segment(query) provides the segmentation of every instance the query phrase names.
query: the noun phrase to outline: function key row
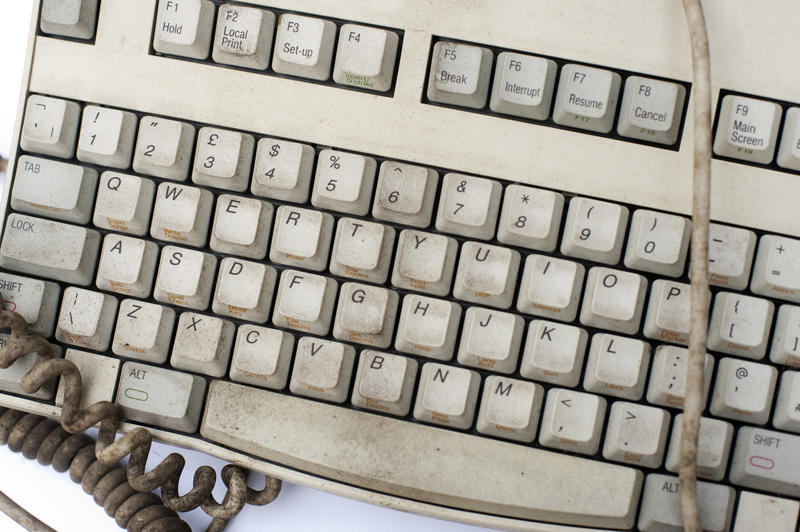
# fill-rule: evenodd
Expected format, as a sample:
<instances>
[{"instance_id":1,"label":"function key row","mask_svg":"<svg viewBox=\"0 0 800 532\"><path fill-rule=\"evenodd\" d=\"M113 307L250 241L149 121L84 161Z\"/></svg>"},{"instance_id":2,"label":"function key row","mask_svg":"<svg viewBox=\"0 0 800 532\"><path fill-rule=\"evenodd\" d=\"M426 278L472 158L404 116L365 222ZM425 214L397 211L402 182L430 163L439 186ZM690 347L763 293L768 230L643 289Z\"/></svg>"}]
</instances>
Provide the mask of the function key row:
<instances>
[{"instance_id":1,"label":"function key row","mask_svg":"<svg viewBox=\"0 0 800 532\"><path fill-rule=\"evenodd\" d=\"M349 23L338 24L330 20L291 13L277 14L270 10L236 4L223 4L218 7L210 0L159 0L152 47L159 53L199 60L211 59L214 63L265 72L270 66L274 73L325 82L331 78L337 84L386 94L392 88L397 57L402 31Z\"/></svg>"}]
</instances>

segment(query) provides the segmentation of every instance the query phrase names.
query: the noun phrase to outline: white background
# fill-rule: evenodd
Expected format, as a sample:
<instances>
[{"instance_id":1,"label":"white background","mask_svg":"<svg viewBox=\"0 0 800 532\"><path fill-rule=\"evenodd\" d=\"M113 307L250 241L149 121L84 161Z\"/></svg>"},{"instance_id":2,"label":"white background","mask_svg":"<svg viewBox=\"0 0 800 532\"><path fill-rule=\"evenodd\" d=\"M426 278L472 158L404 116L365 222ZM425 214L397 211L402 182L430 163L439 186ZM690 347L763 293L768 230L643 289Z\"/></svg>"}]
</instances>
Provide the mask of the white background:
<instances>
[{"instance_id":1,"label":"white background","mask_svg":"<svg viewBox=\"0 0 800 532\"><path fill-rule=\"evenodd\" d=\"M280 532L324 530L328 532L341 531L358 531L405 532L411 530L418 532L479 532L483 529L408 514L327 494L319 491L284 483L280 496L272 503L264 507L248 507L227 527L229 531L272 530ZM0 489L49 525L62 532L119 530L111 519L69 477L9 451L5 445L0 450ZM4 0L0 9L0 154L8 157L25 57L32 0ZM163 445L155 444L151 456L162 458L176 449L187 457L187 467L184 473L181 492L186 491L195 469L204 463L213 466L219 472L224 463L212 457ZM209 520L199 509L184 516L195 530L203 529ZM14 531L23 529L0 512L0 531ZM216 494L219 501L222 496L222 485L218 482Z\"/></svg>"}]
</instances>

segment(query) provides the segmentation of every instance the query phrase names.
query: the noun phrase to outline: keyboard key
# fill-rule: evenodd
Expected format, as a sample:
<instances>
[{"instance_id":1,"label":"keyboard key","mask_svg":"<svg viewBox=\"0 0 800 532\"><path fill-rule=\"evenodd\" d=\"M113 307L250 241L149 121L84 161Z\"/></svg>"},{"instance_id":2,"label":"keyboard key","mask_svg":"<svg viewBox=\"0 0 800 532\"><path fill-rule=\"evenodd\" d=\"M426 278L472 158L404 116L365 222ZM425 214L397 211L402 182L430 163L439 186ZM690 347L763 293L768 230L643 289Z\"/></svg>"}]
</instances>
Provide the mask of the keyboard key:
<instances>
[{"instance_id":1,"label":"keyboard key","mask_svg":"<svg viewBox=\"0 0 800 532\"><path fill-rule=\"evenodd\" d=\"M235 381L279 390L285 388L291 363L294 345L294 337L287 332L254 325L246 324L239 327L234 348L230 372L231 379Z\"/></svg>"},{"instance_id":2,"label":"keyboard key","mask_svg":"<svg viewBox=\"0 0 800 532\"><path fill-rule=\"evenodd\" d=\"M653 282L643 330L644 335L649 338L688 346L690 327L690 285L661 279L657 279Z\"/></svg>"},{"instance_id":3,"label":"keyboard key","mask_svg":"<svg viewBox=\"0 0 800 532\"><path fill-rule=\"evenodd\" d=\"M446 296L450 291L458 244L455 239L441 234L426 233L412 230L402 230L398 239L397 250L391 282L396 288L409 289L433 295Z\"/></svg>"},{"instance_id":4,"label":"keyboard key","mask_svg":"<svg viewBox=\"0 0 800 532\"><path fill-rule=\"evenodd\" d=\"M32 95L28 97L24 119L20 135L20 145L25 151L50 155L67 159L71 158L75 152L75 147L80 115L80 105L71 101L39 95ZM53 4L52 0L44 4Z\"/></svg>"},{"instance_id":5,"label":"keyboard key","mask_svg":"<svg viewBox=\"0 0 800 532\"><path fill-rule=\"evenodd\" d=\"M106 351L110 344L118 303L116 297L75 287L67 287L64 292L55 334L56 339L61 342L86 348L97 351Z\"/></svg>"},{"instance_id":6,"label":"keyboard key","mask_svg":"<svg viewBox=\"0 0 800 532\"><path fill-rule=\"evenodd\" d=\"M541 320L534 320L529 323L527 339L519 373L526 378L568 387L575 387L578 383L581 375L588 337L587 332L583 329L569 325Z\"/></svg>"},{"instance_id":7,"label":"keyboard key","mask_svg":"<svg viewBox=\"0 0 800 532\"><path fill-rule=\"evenodd\" d=\"M333 331L333 336L337 339L385 349L391 344L397 310L399 296L397 292L380 287L350 282L342 284L340 292Z\"/></svg>"},{"instance_id":8,"label":"keyboard key","mask_svg":"<svg viewBox=\"0 0 800 532\"><path fill-rule=\"evenodd\" d=\"M800 240L793 239L771 235L763 235L760 240L750 288L754 293L785 300L796 303L800 303Z\"/></svg>"},{"instance_id":9,"label":"keyboard key","mask_svg":"<svg viewBox=\"0 0 800 532\"><path fill-rule=\"evenodd\" d=\"M764 164L768 164L772 161L777 142L777 132L780 125L782 110L780 105L771 102L740 96L728 95L723 97L719 115L718 125L712 151L717 155Z\"/></svg>"},{"instance_id":10,"label":"keyboard key","mask_svg":"<svg viewBox=\"0 0 800 532\"><path fill-rule=\"evenodd\" d=\"M794 371L784 371L782 374L780 387L773 417L773 424L776 428L793 432L800 433L800 372Z\"/></svg>"},{"instance_id":11,"label":"keyboard key","mask_svg":"<svg viewBox=\"0 0 800 532\"><path fill-rule=\"evenodd\" d=\"M419 387L413 413L414 418L430 423L448 426L455 428L464 429L471 428L480 384L480 377L478 373L471 370L430 362L423 365L419 379Z\"/></svg>"},{"instance_id":12,"label":"keyboard key","mask_svg":"<svg viewBox=\"0 0 800 532\"><path fill-rule=\"evenodd\" d=\"M273 138L263 138L259 140L255 158L255 163L250 191L255 195L296 203L305 203L308 199L315 153L313 148L307 145Z\"/></svg>"},{"instance_id":13,"label":"keyboard key","mask_svg":"<svg viewBox=\"0 0 800 532\"><path fill-rule=\"evenodd\" d=\"M716 295L710 321L707 344L709 349L752 359L760 359L764 357L771 327L774 308L774 304L769 300L728 292L720 292Z\"/></svg>"},{"instance_id":14,"label":"keyboard key","mask_svg":"<svg viewBox=\"0 0 800 532\"><path fill-rule=\"evenodd\" d=\"M554 88L557 66L553 60L522 54L510 52L503 52L498 55L489 107L495 112L539 120L543 120L548 117Z\"/></svg>"},{"instance_id":15,"label":"keyboard key","mask_svg":"<svg viewBox=\"0 0 800 532\"><path fill-rule=\"evenodd\" d=\"M125 362L122 367L116 402L120 407L122 416L132 420L180 431L191 433L196 431L200 420L206 383L202 377L134 362Z\"/></svg>"},{"instance_id":16,"label":"keyboard key","mask_svg":"<svg viewBox=\"0 0 800 532\"><path fill-rule=\"evenodd\" d=\"M438 178L438 173L431 169L393 161L384 161L381 165L379 173L377 187L372 209L372 215L379 219L422 228L429 227L433 210Z\"/></svg>"},{"instance_id":17,"label":"keyboard key","mask_svg":"<svg viewBox=\"0 0 800 532\"><path fill-rule=\"evenodd\" d=\"M303 332L319 335L325 335L329 332L337 290L337 284L335 280L318 275L292 270L283 270L273 311L272 322L275 326L291 328Z\"/></svg>"},{"instance_id":18,"label":"keyboard key","mask_svg":"<svg viewBox=\"0 0 800 532\"><path fill-rule=\"evenodd\" d=\"M189 312L183 312L179 318L177 326L170 359L170 364L177 369L182 369L215 377L221 377L225 375L229 361L235 328L232 322L215 317Z\"/></svg>"},{"instance_id":19,"label":"keyboard key","mask_svg":"<svg viewBox=\"0 0 800 532\"><path fill-rule=\"evenodd\" d=\"M340 29L340 35L333 75L334 81L341 84L348 85L384 92L390 89L392 83L399 39L396 33L377 28L352 24L343 24Z\"/></svg>"},{"instance_id":20,"label":"keyboard key","mask_svg":"<svg viewBox=\"0 0 800 532\"><path fill-rule=\"evenodd\" d=\"M623 337L609 334L598 333L593 336L583 382L583 386L587 391L604 394L631 400L639 400L642 396L650 360L650 345L637 339Z\"/></svg>"},{"instance_id":21,"label":"keyboard key","mask_svg":"<svg viewBox=\"0 0 800 532\"><path fill-rule=\"evenodd\" d=\"M462 246L453 291L454 297L466 301L506 309L512 305L519 267L520 255L517 251L502 247L475 242L465 242Z\"/></svg>"},{"instance_id":22,"label":"keyboard key","mask_svg":"<svg viewBox=\"0 0 800 532\"><path fill-rule=\"evenodd\" d=\"M374 159L360 155L332 150L322 150L319 155L315 179L315 185L312 193L311 202L315 207L343 212L358 215L364 215L368 213L374 181L376 163Z\"/></svg>"},{"instance_id":23,"label":"keyboard key","mask_svg":"<svg viewBox=\"0 0 800 532\"><path fill-rule=\"evenodd\" d=\"M458 350L458 362L463 365L491 370L496 372L510 374L516 369L521 344L524 321L520 316L508 313L477 307L469 307L465 314L464 323Z\"/></svg>"},{"instance_id":24,"label":"keyboard key","mask_svg":"<svg viewBox=\"0 0 800 532\"><path fill-rule=\"evenodd\" d=\"M192 174L192 181L197 184L241 192L248 188L254 144L254 139L252 135L217 128L205 127L199 130Z\"/></svg>"},{"instance_id":25,"label":"keyboard key","mask_svg":"<svg viewBox=\"0 0 800 532\"><path fill-rule=\"evenodd\" d=\"M768 421L777 379L777 371L774 367L762 364L730 358L724 358L719 361L714 392L712 396L710 410L713 415L753 424L763 425Z\"/></svg>"},{"instance_id":26,"label":"keyboard key","mask_svg":"<svg viewBox=\"0 0 800 532\"><path fill-rule=\"evenodd\" d=\"M162 249L158 272L152 297L157 301L190 308L203 311L208 307L217 263L217 259L213 255L194 250L165 245Z\"/></svg>"},{"instance_id":27,"label":"keyboard key","mask_svg":"<svg viewBox=\"0 0 800 532\"><path fill-rule=\"evenodd\" d=\"M452 358L455 347L455 342L459 327L461 312L461 306L452 302L415 294L409 294L404 297L394 347L400 352L419 355L440 360L446 361Z\"/></svg>"},{"instance_id":28,"label":"keyboard key","mask_svg":"<svg viewBox=\"0 0 800 532\"><path fill-rule=\"evenodd\" d=\"M209 245L213 250L221 253L232 254L255 259L262 259L266 256L268 241L272 227L273 206L266 202L255 199L227 194L222 194L217 198L214 222L211 233Z\"/></svg>"},{"instance_id":29,"label":"keyboard key","mask_svg":"<svg viewBox=\"0 0 800 532\"><path fill-rule=\"evenodd\" d=\"M562 67L559 85L556 96L556 101L553 113L553 119L556 123L582 129L604 133L608 133L612 129L621 82L620 75L612 71L575 64L567 64Z\"/></svg>"},{"instance_id":30,"label":"keyboard key","mask_svg":"<svg viewBox=\"0 0 800 532\"><path fill-rule=\"evenodd\" d=\"M775 532L795 532L797 525L800 502L746 491L741 491L736 515L734 532L745 532L753 530L767 530Z\"/></svg>"},{"instance_id":31,"label":"keyboard key","mask_svg":"<svg viewBox=\"0 0 800 532\"><path fill-rule=\"evenodd\" d=\"M156 239L184 244L196 247L205 247L213 204L213 195L208 190L166 182L162 182L157 188L150 229L150 235Z\"/></svg>"},{"instance_id":32,"label":"keyboard key","mask_svg":"<svg viewBox=\"0 0 800 532\"><path fill-rule=\"evenodd\" d=\"M720 420L701 416L698 436L697 455L697 476L720 482L724 478L728 462L734 430L730 423ZM667 470L673 473L678 473L680 458L680 445L682 429L683 414L679 413L675 418L665 466Z\"/></svg>"},{"instance_id":33,"label":"keyboard key","mask_svg":"<svg viewBox=\"0 0 800 532\"><path fill-rule=\"evenodd\" d=\"M647 280L643 276L630 272L601 267L594 267L589 270L580 318L580 322L585 325L609 330L626 334L635 334L639 329L644 302L647 289Z\"/></svg>"},{"instance_id":34,"label":"keyboard key","mask_svg":"<svg viewBox=\"0 0 800 532\"><path fill-rule=\"evenodd\" d=\"M133 167L136 172L159 177L176 181L183 181L187 179L192 156L192 151L195 133L195 129L192 125L185 123L153 116L144 116L140 122L137 142L133 158Z\"/></svg>"},{"instance_id":35,"label":"keyboard key","mask_svg":"<svg viewBox=\"0 0 800 532\"><path fill-rule=\"evenodd\" d=\"M270 260L276 263L303 268L316 271L323 271L327 267L334 222L333 216L324 212L283 205L277 208L269 256Z\"/></svg>"},{"instance_id":36,"label":"keyboard key","mask_svg":"<svg viewBox=\"0 0 800 532\"><path fill-rule=\"evenodd\" d=\"M215 62L260 70L265 70L269 64L270 55L275 24L275 17L273 13L265 10L224 3L218 10L217 22L212 55Z\"/></svg>"},{"instance_id":37,"label":"keyboard key","mask_svg":"<svg viewBox=\"0 0 800 532\"><path fill-rule=\"evenodd\" d=\"M0 266L6 269L80 285L87 286L92 282L100 240L99 233L93 230L71 225L14 213L7 218L0 252Z\"/></svg>"},{"instance_id":38,"label":"keyboard key","mask_svg":"<svg viewBox=\"0 0 800 532\"><path fill-rule=\"evenodd\" d=\"M155 188L153 181L136 176L111 172L102 172L95 202L93 220L94 226L140 236L145 235L149 230L151 223L151 213Z\"/></svg>"},{"instance_id":39,"label":"keyboard key","mask_svg":"<svg viewBox=\"0 0 800 532\"><path fill-rule=\"evenodd\" d=\"M79 161L126 170L130 166L137 126L137 116L133 113L120 110L89 105L84 107L77 149L77 157Z\"/></svg>"},{"instance_id":40,"label":"keyboard key","mask_svg":"<svg viewBox=\"0 0 800 532\"><path fill-rule=\"evenodd\" d=\"M112 351L118 356L146 361L158 364L166 363L175 322L175 311L171 308L147 302L125 298L120 304L116 327L112 344Z\"/></svg>"},{"instance_id":41,"label":"keyboard key","mask_svg":"<svg viewBox=\"0 0 800 532\"><path fill-rule=\"evenodd\" d=\"M508 185L505 190L503 206L497 233L497 237L500 242L532 249L551 252L555 250L564 202L563 194L520 185Z\"/></svg>"},{"instance_id":42,"label":"keyboard key","mask_svg":"<svg viewBox=\"0 0 800 532\"><path fill-rule=\"evenodd\" d=\"M292 14L285 13L279 16L272 63L272 67L275 72L306 78L320 80L326 80L330 77L331 64L336 33L336 25L328 20Z\"/></svg>"},{"instance_id":43,"label":"keyboard key","mask_svg":"<svg viewBox=\"0 0 800 532\"><path fill-rule=\"evenodd\" d=\"M153 47L157 52L203 60L208 57L212 34L212 28L214 20L215 6L210 0L185 0L178 2L171 0L159 0L153 43Z\"/></svg>"},{"instance_id":44,"label":"keyboard key","mask_svg":"<svg viewBox=\"0 0 800 532\"><path fill-rule=\"evenodd\" d=\"M88 40L94 38L98 7L98 0L43 0L41 8L40 26L43 33Z\"/></svg>"},{"instance_id":45,"label":"keyboard key","mask_svg":"<svg viewBox=\"0 0 800 532\"><path fill-rule=\"evenodd\" d=\"M678 477L659 474L649 474L646 479L642 499L642 505L639 516L638 527L644 532L680 531L684 529L680 506ZM703 531L724 532L729 530L735 502L735 490L728 486L697 481L697 494L700 523Z\"/></svg>"},{"instance_id":46,"label":"keyboard key","mask_svg":"<svg viewBox=\"0 0 800 532\"><path fill-rule=\"evenodd\" d=\"M716 286L725 287L735 290L742 290L746 288L749 280L752 262L756 241L756 235L752 231L711 223L709 227L709 283Z\"/></svg>"},{"instance_id":47,"label":"keyboard key","mask_svg":"<svg viewBox=\"0 0 800 532\"><path fill-rule=\"evenodd\" d=\"M455 42L440 41L435 43L432 53L431 67L426 94L429 100L437 102L479 109L486 105L490 79L493 55L489 49Z\"/></svg>"},{"instance_id":48,"label":"keyboard key","mask_svg":"<svg viewBox=\"0 0 800 532\"><path fill-rule=\"evenodd\" d=\"M28 325L30 332L46 337L50 337L53 331L59 301L60 287L56 283L14 275L4 272L0 272L0 309L14 311L20 314Z\"/></svg>"},{"instance_id":49,"label":"keyboard key","mask_svg":"<svg viewBox=\"0 0 800 532\"><path fill-rule=\"evenodd\" d=\"M547 256L531 254L527 256L517 302L517 310L537 316L569 322L575 320L585 272L584 266L578 263Z\"/></svg>"},{"instance_id":50,"label":"keyboard key","mask_svg":"<svg viewBox=\"0 0 800 532\"><path fill-rule=\"evenodd\" d=\"M444 176L436 221L436 229L470 238L485 239L491 239L495 233L502 187L498 181L454 173L449 173Z\"/></svg>"},{"instance_id":51,"label":"keyboard key","mask_svg":"<svg viewBox=\"0 0 800 532\"><path fill-rule=\"evenodd\" d=\"M271 303L277 276L276 269L266 264L241 260L231 257L226 257L221 260L212 306L212 311L217 314L260 323L265 323L269 318L271 307Z\"/></svg>"},{"instance_id":52,"label":"keyboard key","mask_svg":"<svg viewBox=\"0 0 800 532\"><path fill-rule=\"evenodd\" d=\"M787 110L781 142L777 157L777 164L784 168L800 171L800 107L793 107Z\"/></svg>"},{"instance_id":53,"label":"keyboard key","mask_svg":"<svg viewBox=\"0 0 800 532\"><path fill-rule=\"evenodd\" d=\"M353 347L345 344L309 337L301 337L297 344L292 374L289 387L293 393L339 403L343 403L347 399L355 356L355 351Z\"/></svg>"},{"instance_id":54,"label":"keyboard key","mask_svg":"<svg viewBox=\"0 0 800 532\"><path fill-rule=\"evenodd\" d=\"M598 396L572 390L556 388L551 388L547 395L539 437L539 443L545 446L582 454L594 455L598 450L601 436L606 405L606 400Z\"/></svg>"},{"instance_id":55,"label":"keyboard key","mask_svg":"<svg viewBox=\"0 0 800 532\"><path fill-rule=\"evenodd\" d=\"M685 94L685 87L679 84L637 76L630 76L626 79L617 129L618 133L623 136L667 145L671 145L676 142L681 123Z\"/></svg>"},{"instance_id":56,"label":"keyboard key","mask_svg":"<svg viewBox=\"0 0 800 532\"><path fill-rule=\"evenodd\" d=\"M96 280L96 284L99 289L118 293L139 298L146 298L150 296L159 249L155 243L134 238L108 233L105 238L101 250Z\"/></svg>"},{"instance_id":57,"label":"keyboard key","mask_svg":"<svg viewBox=\"0 0 800 532\"><path fill-rule=\"evenodd\" d=\"M625 267L671 277L679 277L684 271L691 229L689 220L682 217L641 209L637 209L632 215L630 234L624 259Z\"/></svg>"},{"instance_id":58,"label":"keyboard key","mask_svg":"<svg viewBox=\"0 0 800 532\"><path fill-rule=\"evenodd\" d=\"M5 369L0 368L0 390L28 397L32 397L49 401L52 400L55 392L55 379L45 384L38 390L32 393L27 393L22 389L21 382L24 376L30 372L30 371L38 361L38 355L35 351L25 355L18 359L11 365ZM0 348L4 347L10 338L10 334L0 333ZM61 348L55 344L49 344L54 348L52 349L53 355L57 358L61 356Z\"/></svg>"},{"instance_id":59,"label":"keyboard key","mask_svg":"<svg viewBox=\"0 0 800 532\"><path fill-rule=\"evenodd\" d=\"M800 496L800 463L797 459L800 448L800 436L753 427L745 426L739 429L730 470L729 478L732 483L737 485L789 496L796 498Z\"/></svg>"},{"instance_id":60,"label":"keyboard key","mask_svg":"<svg viewBox=\"0 0 800 532\"><path fill-rule=\"evenodd\" d=\"M561 245L561 254L607 264L617 264L620 258L628 217L628 209L622 206L602 201L579 197L571 200L568 212Z\"/></svg>"},{"instance_id":61,"label":"keyboard key","mask_svg":"<svg viewBox=\"0 0 800 532\"><path fill-rule=\"evenodd\" d=\"M650 468L657 468L661 465L665 449L670 422L670 415L662 409L629 402L617 401L611 407L602 454L605 459Z\"/></svg>"},{"instance_id":62,"label":"keyboard key","mask_svg":"<svg viewBox=\"0 0 800 532\"><path fill-rule=\"evenodd\" d=\"M478 415L476 426L477 430L483 434L529 443L534 439L545 392L541 385L525 381L492 375L485 379L483 390L481 406Z\"/></svg>"},{"instance_id":63,"label":"keyboard key","mask_svg":"<svg viewBox=\"0 0 800 532\"><path fill-rule=\"evenodd\" d=\"M339 218L336 234L331 254L330 269L331 273L344 277L363 280L383 285L388 276L396 230L389 226L351 218Z\"/></svg>"},{"instance_id":64,"label":"keyboard key","mask_svg":"<svg viewBox=\"0 0 800 532\"><path fill-rule=\"evenodd\" d=\"M686 369L689 355L687 349L666 345L657 346L654 353L650 379L646 396L648 402L653 404L682 409L685 397L686 375ZM704 366L704 380L702 404L705 406L708 394L714 362L714 358L706 352Z\"/></svg>"},{"instance_id":65,"label":"keyboard key","mask_svg":"<svg viewBox=\"0 0 800 532\"><path fill-rule=\"evenodd\" d=\"M406 357L369 350L363 350L360 355L356 378L351 400L355 406L402 416L407 415L410 409L418 363L414 360Z\"/></svg>"},{"instance_id":66,"label":"keyboard key","mask_svg":"<svg viewBox=\"0 0 800 532\"><path fill-rule=\"evenodd\" d=\"M77 366L81 376L82 384L80 403L80 408L86 408L99 401L113 401L115 388L117 383L120 366L122 362L118 359L75 349L67 349L64 358ZM60 379L55 401L55 405L63 405L65 390L65 379Z\"/></svg>"},{"instance_id":67,"label":"keyboard key","mask_svg":"<svg viewBox=\"0 0 800 532\"><path fill-rule=\"evenodd\" d=\"M770 360L777 364L798 367L800 367L800 307L785 305L779 307L770 353Z\"/></svg>"},{"instance_id":68,"label":"keyboard key","mask_svg":"<svg viewBox=\"0 0 800 532\"><path fill-rule=\"evenodd\" d=\"M14 182L11 194L11 205L14 209L33 214L79 224L86 224L92 216L92 205L97 184L97 171L86 167L25 155L18 159Z\"/></svg>"}]
</instances>

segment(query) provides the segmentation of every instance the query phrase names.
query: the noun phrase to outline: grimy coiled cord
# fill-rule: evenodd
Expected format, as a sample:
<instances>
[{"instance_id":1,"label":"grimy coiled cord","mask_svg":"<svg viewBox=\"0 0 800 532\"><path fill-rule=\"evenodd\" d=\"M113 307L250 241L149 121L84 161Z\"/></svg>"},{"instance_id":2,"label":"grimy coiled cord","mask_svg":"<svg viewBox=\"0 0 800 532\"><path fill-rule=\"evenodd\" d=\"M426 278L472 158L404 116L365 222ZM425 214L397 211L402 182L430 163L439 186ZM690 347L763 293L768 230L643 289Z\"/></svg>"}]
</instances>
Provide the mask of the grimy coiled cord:
<instances>
[{"instance_id":1,"label":"grimy coiled cord","mask_svg":"<svg viewBox=\"0 0 800 532\"><path fill-rule=\"evenodd\" d=\"M132 532L183 532L191 530L188 524L179 518L176 512L185 512L200 507L213 519L207 531L221 531L245 504L264 505L275 499L281 488L281 480L267 476L263 490L253 490L247 486L247 471L237 466L229 465L222 469L222 478L228 490L221 504L211 495L217 476L213 468L203 465L195 472L193 488L182 496L178 494L178 483L186 461L180 454L172 453L150 472L144 472L153 436L145 428L137 428L115 441L119 422L116 404L104 400L81 410L82 381L79 370L71 361L54 357L51 344L42 337L29 334L27 323L17 312L0 310L0 329L10 329L10 337L0 352L0 368L7 368L20 358L30 353L37 353L36 365L22 378L21 387L28 393L33 393L49 382L60 377L65 385L60 427L55 421L10 409L0 408L0 443L7 444L13 450L62 472L69 470L72 480L81 484L120 526ZM97 441L81 432L100 423ZM119 461L129 454L127 471L120 466ZM152 491L160 487L163 501ZM33 517L22 510L18 515Z\"/></svg>"}]
</instances>

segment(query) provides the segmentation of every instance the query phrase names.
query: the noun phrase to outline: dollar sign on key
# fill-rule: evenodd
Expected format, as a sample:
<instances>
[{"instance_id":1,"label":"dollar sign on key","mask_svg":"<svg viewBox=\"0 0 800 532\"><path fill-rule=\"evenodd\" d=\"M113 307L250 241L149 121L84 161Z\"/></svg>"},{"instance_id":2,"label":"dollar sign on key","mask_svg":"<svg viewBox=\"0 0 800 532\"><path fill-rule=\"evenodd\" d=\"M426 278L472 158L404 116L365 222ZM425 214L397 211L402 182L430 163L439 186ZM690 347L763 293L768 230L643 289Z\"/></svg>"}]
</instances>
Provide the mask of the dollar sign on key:
<instances>
[{"instance_id":1,"label":"dollar sign on key","mask_svg":"<svg viewBox=\"0 0 800 532\"><path fill-rule=\"evenodd\" d=\"M274 144L271 148L271 150L269 154L272 157L274 157L278 155L280 150L280 145L278 144Z\"/></svg>"}]
</instances>

